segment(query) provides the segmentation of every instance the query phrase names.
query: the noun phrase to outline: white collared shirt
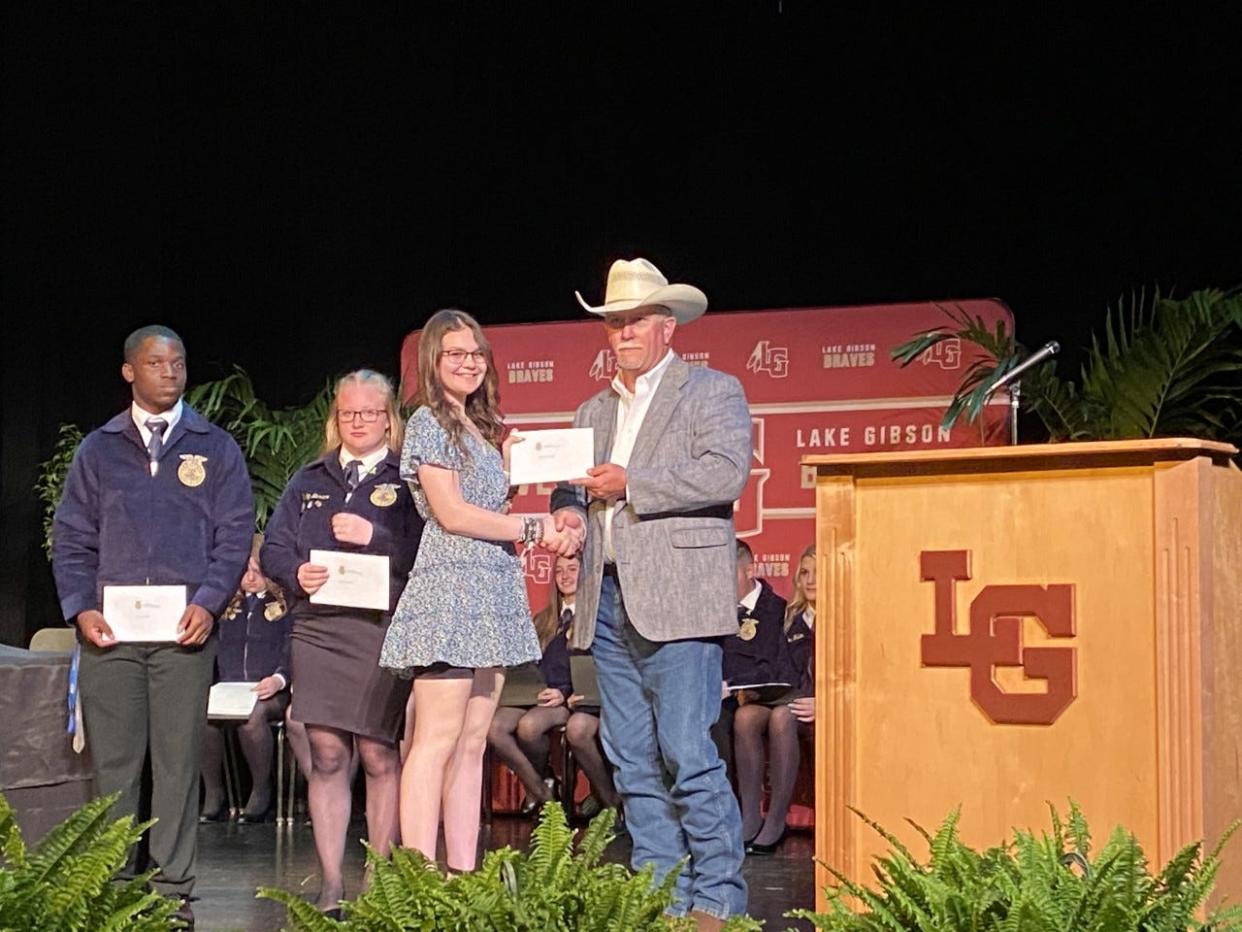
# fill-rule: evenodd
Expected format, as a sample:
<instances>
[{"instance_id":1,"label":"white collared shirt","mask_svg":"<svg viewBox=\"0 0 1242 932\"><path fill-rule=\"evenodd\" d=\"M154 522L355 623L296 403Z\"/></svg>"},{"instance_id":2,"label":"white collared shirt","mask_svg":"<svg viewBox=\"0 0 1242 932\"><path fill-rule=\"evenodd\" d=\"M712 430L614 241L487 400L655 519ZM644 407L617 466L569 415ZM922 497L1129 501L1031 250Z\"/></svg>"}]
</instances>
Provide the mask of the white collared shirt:
<instances>
[{"instance_id":1,"label":"white collared shirt","mask_svg":"<svg viewBox=\"0 0 1242 932\"><path fill-rule=\"evenodd\" d=\"M154 418L159 418L166 421L166 426L161 434L162 440L166 444L171 435L174 428L181 418L183 407L183 401L179 398L174 406L167 411L157 414L148 411L143 408L134 400L131 404L131 416L139 432L144 447L149 449L152 436L152 432L146 425L147 420ZM158 472L158 462L150 462L150 474L154 477Z\"/></svg>"},{"instance_id":2,"label":"white collared shirt","mask_svg":"<svg viewBox=\"0 0 1242 932\"><path fill-rule=\"evenodd\" d=\"M809 605L804 609L803 616L804 623L812 630L814 629L815 613L815 608L813 605Z\"/></svg>"},{"instance_id":3,"label":"white collared shirt","mask_svg":"<svg viewBox=\"0 0 1242 932\"><path fill-rule=\"evenodd\" d=\"M349 453L342 444L339 453L339 462L343 471L347 468L348 464L358 459L362 464L359 477L359 484L376 469L379 464L388 456L389 448L385 445L369 454L359 457ZM345 500L348 502L353 493L348 493Z\"/></svg>"},{"instance_id":4,"label":"white collared shirt","mask_svg":"<svg viewBox=\"0 0 1242 932\"><path fill-rule=\"evenodd\" d=\"M739 602L739 606L745 609L747 613L753 613L762 590L760 583L756 580L753 587Z\"/></svg>"},{"instance_id":5,"label":"white collared shirt","mask_svg":"<svg viewBox=\"0 0 1242 932\"><path fill-rule=\"evenodd\" d=\"M638 435L663 376L675 356L670 348L658 364L635 380L635 389L632 393L623 383L619 373L612 380L611 386L619 398L615 431L608 461L627 468ZM615 561L615 551L612 538L612 526L618 504L615 500L607 504L604 518L605 540L605 552L609 561ZM627 500L621 507L628 507L628 488Z\"/></svg>"}]
</instances>

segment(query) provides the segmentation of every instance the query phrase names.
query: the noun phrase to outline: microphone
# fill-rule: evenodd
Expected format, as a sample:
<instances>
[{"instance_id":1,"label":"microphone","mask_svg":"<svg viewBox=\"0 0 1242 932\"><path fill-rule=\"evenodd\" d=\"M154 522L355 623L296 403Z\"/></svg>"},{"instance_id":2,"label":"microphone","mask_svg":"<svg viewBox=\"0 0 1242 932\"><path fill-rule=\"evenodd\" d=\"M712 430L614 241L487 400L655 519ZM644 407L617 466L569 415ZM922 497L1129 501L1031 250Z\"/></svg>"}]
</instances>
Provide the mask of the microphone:
<instances>
[{"instance_id":1,"label":"microphone","mask_svg":"<svg viewBox=\"0 0 1242 932\"><path fill-rule=\"evenodd\" d=\"M1059 343L1054 340L1047 343L1008 372L995 380L988 388L985 397L1014 381L1026 370L1035 366L1058 353L1060 349Z\"/></svg>"}]
</instances>

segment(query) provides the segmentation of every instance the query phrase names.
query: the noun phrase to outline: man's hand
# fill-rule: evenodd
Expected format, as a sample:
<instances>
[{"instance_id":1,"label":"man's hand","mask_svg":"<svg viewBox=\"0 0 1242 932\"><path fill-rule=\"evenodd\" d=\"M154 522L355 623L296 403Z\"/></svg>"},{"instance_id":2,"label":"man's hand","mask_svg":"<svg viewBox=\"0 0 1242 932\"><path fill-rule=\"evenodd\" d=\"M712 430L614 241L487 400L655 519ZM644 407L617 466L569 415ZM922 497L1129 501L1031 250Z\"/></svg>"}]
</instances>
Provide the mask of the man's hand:
<instances>
[{"instance_id":1,"label":"man's hand","mask_svg":"<svg viewBox=\"0 0 1242 932\"><path fill-rule=\"evenodd\" d=\"M570 480L570 484L583 487L591 497L607 501L622 496L626 488L626 468L613 463L606 463L591 468L587 472L588 478Z\"/></svg>"},{"instance_id":2,"label":"man's hand","mask_svg":"<svg viewBox=\"0 0 1242 932\"><path fill-rule=\"evenodd\" d=\"M555 529L559 535L573 544L572 548L565 552L558 550L558 554L570 556L581 549L585 539L586 527L583 517L580 511L572 507L567 507L557 510L552 516Z\"/></svg>"},{"instance_id":3,"label":"man's hand","mask_svg":"<svg viewBox=\"0 0 1242 932\"><path fill-rule=\"evenodd\" d=\"M355 514L345 512L341 512L332 516L331 525L333 535L338 541L363 546L369 544L373 535L373 526L371 522Z\"/></svg>"},{"instance_id":4,"label":"man's hand","mask_svg":"<svg viewBox=\"0 0 1242 932\"><path fill-rule=\"evenodd\" d=\"M815 720L815 701L814 697L800 697L789 702L788 706L796 719L801 722L808 723L813 723Z\"/></svg>"},{"instance_id":5,"label":"man's hand","mask_svg":"<svg viewBox=\"0 0 1242 932\"><path fill-rule=\"evenodd\" d=\"M282 678L273 674L258 681L251 690L256 693L259 700L266 700L271 698L280 692L283 687L283 683Z\"/></svg>"},{"instance_id":6,"label":"man's hand","mask_svg":"<svg viewBox=\"0 0 1242 932\"><path fill-rule=\"evenodd\" d=\"M97 647L106 649L112 647L117 643L111 628L105 620L101 612L94 610L80 612L76 619L76 623L83 636L91 643Z\"/></svg>"},{"instance_id":7,"label":"man's hand","mask_svg":"<svg viewBox=\"0 0 1242 932\"><path fill-rule=\"evenodd\" d=\"M327 567L308 562L300 565L297 570L297 580L299 585L308 596L314 594L325 584L329 577L329 571Z\"/></svg>"},{"instance_id":8,"label":"man's hand","mask_svg":"<svg viewBox=\"0 0 1242 932\"><path fill-rule=\"evenodd\" d=\"M564 697L560 690L552 688L545 688L536 695L538 707L549 708L560 706L564 701Z\"/></svg>"},{"instance_id":9,"label":"man's hand","mask_svg":"<svg viewBox=\"0 0 1242 932\"><path fill-rule=\"evenodd\" d=\"M539 545L559 556L572 557L577 553L581 545L581 537L572 531L562 528L554 515L547 515L542 518L543 530Z\"/></svg>"},{"instance_id":10,"label":"man's hand","mask_svg":"<svg viewBox=\"0 0 1242 932\"><path fill-rule=\"evenodd\" d=\"M206 642L214 626L214 620L210 612L201 606L191 603L186 608L177 626L177 643L183 646L201 646Z\"/></svg>"}]
</instances>

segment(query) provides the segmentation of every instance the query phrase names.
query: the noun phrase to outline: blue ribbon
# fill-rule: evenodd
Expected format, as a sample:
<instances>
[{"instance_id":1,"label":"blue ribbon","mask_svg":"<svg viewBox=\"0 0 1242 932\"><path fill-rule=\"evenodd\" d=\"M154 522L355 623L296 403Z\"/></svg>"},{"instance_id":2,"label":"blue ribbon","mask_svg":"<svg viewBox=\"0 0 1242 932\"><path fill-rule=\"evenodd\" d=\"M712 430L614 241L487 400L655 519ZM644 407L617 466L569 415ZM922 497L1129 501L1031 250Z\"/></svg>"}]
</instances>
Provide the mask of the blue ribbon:
<instances>
[{"instance_id":1,"label":"blue ribbon","mask_svg":"<svg viewBox=\"0 0 1242 932\"><path fill-rule=\"evenodd\" d=\"M70 665L68 681L67 701L68 711L67 733L73 735L76 730L76 719L75 714L78 698L78 681L81 649L79 644L75 644Z\"/></svg>"}]
</instances>

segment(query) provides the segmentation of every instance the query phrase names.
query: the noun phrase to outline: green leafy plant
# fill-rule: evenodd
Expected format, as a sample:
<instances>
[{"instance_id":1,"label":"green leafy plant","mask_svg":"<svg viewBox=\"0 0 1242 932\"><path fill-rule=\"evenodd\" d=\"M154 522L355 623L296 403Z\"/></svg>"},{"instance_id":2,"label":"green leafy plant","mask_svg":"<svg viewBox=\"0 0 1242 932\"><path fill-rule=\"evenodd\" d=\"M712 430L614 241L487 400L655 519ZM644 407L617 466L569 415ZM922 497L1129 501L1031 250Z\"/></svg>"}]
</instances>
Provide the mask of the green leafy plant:
<instances>
[{"instance_id":1,"label":"green leafy plant","mask_svg":"<svg viewBox=\"0 0 1242 932\"><path fill-rule=\"evenodd\" d=\"M1107 313L1102 336L1093 336L1091 349L1083 366L1079 384L1059 379L1051 362L1037 369L1023 384L1023 400L1043 421L1053 440L1124 439L1179 436L1220 439L1235 435L1242 415L1242 294L1204 289L1177 301L1158 293L1133 295Z\"/></svg>"},{"instance_id":2,"label":"green leafy plant","mask_svg":"<svg viewBox=\"0 0 1242 932\"><path fill-rule=\"evenodd\" d=\"M574 852L574 835L559 804L545 804L540 821L532 833L529 853L521 853L508 847L488 852L479 870L445 879L434 864L415 851L395 848L390 858L381 858L368 848L371 884L356 900L343 902L343 921L327 918L306 901L284 889L262 888L257 895L285 903L292 932L328 932L341 929L360 930L424 929L456 932L574 930L582 932L669 932L695 929L692 919L666 920L662 914L672 899L676 870L656 886L650 866L635 874L622 865L602 862L603 852L613 838L614 813L606 809L592 821ZM762 927L747 917L733 917L724 927L731 932L749 932Z\"/></svg>"},{"instance_id":3,"label":"green leafy plant","mask_svg":"<svg viewBox=\"0 0 1242 932\"><path fill-rule=\"evenodd\" d=\"M953 339L974 349L973 355L942 421L942 427L951 428L963 414L971 424L977 420L990 396L989 386L1009 372L1023 360L1025 351L1003 320L998 320L991 329L981 316L972 316L959 305L949 307L935 304L956 326L932 328L918 333L910 340L892 349L889 355L904 367L915 361L931 348Z\"/></svg>"},{"instance_id":4,"label":"green leafy plant","mask_svg":"<svg viewBox=\"0 0 1242 932\"><path fill-rule=\"evenodd\" d=\"M206 417L226 429L234 436L246 457L255 499L256 526L262 530L294 473L321 453L324 437L324 426L332 400L333 382L329 381L307 404L283 409L271 409L256 396L251 378L243 369L237 368L230 376L217 381L205 383L187 392L186 401Z\"/></svg>"},{"instance_id":5,"label":"green leafy plant","mask_svg":"<svg viewBox=\"0 0 1242 932\"><path fill-rule=\"evenodd\" d=\"M168 930L179 901L152 892L147 885L154 871L122 882L115 879L127 860L128 852L151 822L135 825L132 818L109 819L116 795L93 799L54 829L32 850L27 848L8 801L0 793L0 932L114 932L118 930Z\"/></svg>"},{"instance_id":6,"label":"green leafy plant","mask_svg":"<svg viewBox=\"0 0 1242 932\"><path fill-rule=\"evenodd\" d=\"M74 424L61 424L53 451L49 459L39 464L39 477L35 485L35 491L43 506L43 547L46 557L51 560L51 536L54 513L63 494L64 484L75 453L83 438L81 430Z\"/></svg>"},{"instance_id":7,"label":"green leafy plant","mask_svg":"<svg viewBox=\"0 0 1242 932\"><path fill-rule=\"evenodd\" d=\"M873 869L879 885L871 889L828 867L836 882L827 888L828 912L794 911L788 915L810 920L816 928L841 932L886 932L935 929L944 932L1124 932L1184 932L1188 930L1234 930L1242 928L1242 915L1236 907L1217 911L1201 922L1198 913L1210 892L1219 867L1219 853L1237 826L1236 822L1211 852L1204 856L1199 842L1179 851L1158 874L1150 874L1145 855L1134 836L1118 827L1093 859L1091 834L1082 812L1072 801L1066 823L1051 805L1052 831L1039 835L1016 830L1013 842L978 852L961 842L958 833L959 811L951 812L933 836L915 824L930 850L927 860L920 860L894 835L857 813L892 846L889 854L877 858Z\"/></svg>"}]
</instances>

